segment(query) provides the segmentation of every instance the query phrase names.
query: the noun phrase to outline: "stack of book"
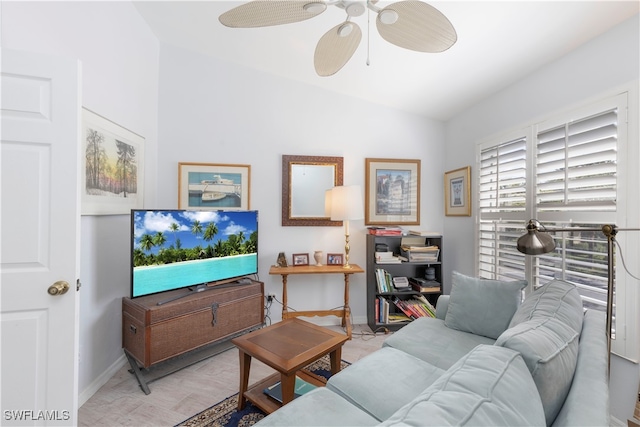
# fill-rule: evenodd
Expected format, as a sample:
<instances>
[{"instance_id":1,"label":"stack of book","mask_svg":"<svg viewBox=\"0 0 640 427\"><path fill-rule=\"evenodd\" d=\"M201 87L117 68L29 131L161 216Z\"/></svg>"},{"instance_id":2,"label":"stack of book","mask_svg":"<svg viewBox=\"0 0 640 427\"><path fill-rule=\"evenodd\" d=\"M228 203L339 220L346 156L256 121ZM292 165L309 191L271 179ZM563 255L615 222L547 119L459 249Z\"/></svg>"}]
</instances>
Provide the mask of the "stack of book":
<instances>
[{"instance_id":1,"label":"stack of book","mask_svg":"<svg viewBox=\"0 0 640 427\"><path fill-rule=\"evenodd\" d=\"M440 237L441 233L431 231L423 230L409 230L407 234L415 236L436 237Z\"/></svg>"},{"instance_id":2,"label":"stack of book","mask_svg":"<svg viewBox=\"0 0 640 427\"><path fill-rule=\"evenodd\" d=\"M395 256L392 251L388 251L384 252L375 252L375 259L377 264L392 264L401 263L402 261L399 257Z\"/></svg>"},{"instance_id":3,"label":"stack of book","mask_svg":"<svg viewBox=\"0 0 640 427\"><path fill-rule=\"evenodd\" d=\"M441 292L441 284L434 280L428 280L420 278L409 278L409 283L413 290L417 292Z\"/></svg>"},{"instance_id":4,"label":"stack of book","mask_svg":"<svg viewBox=\"0 0 640 427\"><path fill-rule=\"evenodd\" d=\"M403 234L403 230L401 228L397 227L380 227L370 226L372 227L368 227L368 233L373 235L384 236L388 236L401 235Z\"/></svg>"}]
</instances>

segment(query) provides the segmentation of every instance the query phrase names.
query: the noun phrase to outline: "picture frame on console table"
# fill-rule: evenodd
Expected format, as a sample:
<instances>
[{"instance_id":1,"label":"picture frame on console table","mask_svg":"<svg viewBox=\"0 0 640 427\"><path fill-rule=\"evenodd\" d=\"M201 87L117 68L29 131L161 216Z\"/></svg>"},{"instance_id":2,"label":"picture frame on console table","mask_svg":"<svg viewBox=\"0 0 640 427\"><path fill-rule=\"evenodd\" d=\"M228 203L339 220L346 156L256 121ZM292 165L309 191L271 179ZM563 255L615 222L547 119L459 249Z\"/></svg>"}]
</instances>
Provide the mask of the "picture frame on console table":
<instances>
[{"instance_id":1,"label":"picture frame on console table","mask_svg":"<svg viewBox=\"0 0 640 427\"><path fill-rule=\"evenodd\" d=\"M461 168L446 172L444 173L445 216L471 216L470 172L470 166Z\"/></svg>"},{"instance_id":2,"label":"picture frame on console table","mask_svg":"<svg viewBox=\"0 0 640 427\"><path fill-rule=\"evenodd\" d=\"M342 265L344 264L343 259L343 254L341 253L331 253L327 254L327 265Z\"/></svg>"},{"instance_id":3,"label":"picture frame on console table","mask_svg":"<svg viewBox=\"0 0 640 427\"><path fill-rule=\"evenodd\" d=\"M81 215L110 215L129 214L132 209L142 209L144 197L144 148L145 138L87 109L82 108L82 119L81 154L82 161L81 172Z\"/></svg>"},{"instance_id":4,"label":"picture frame on console table","mask_svg":"<svg viewBox=\"0 0 640 427\"><path fill-rule=\"evenodd\" d=\"M181 162L178 165L178 209L207 210L225 209L232 210L250 210L250 165L236 164L221 164Z\"/></svg>"},{"instance_id":5,"label":"picture frame on console table","mask_svg":"<svg viewBox=\"0 0 640 427\"><path fill-rule=\"evenodd\" d=\"M292 262L293 266L308 266L309 264L309 254L307 253L299 253L297 254L293 254L292 257Z\"/></svg>"},{"instance_id":6,"label":"picture frame on console table","mask_svg":"<svg viewBox=\"0 0 640 427\"><path fill-rule=\"evenodd\" d=\"M421 161L417 159L393 159L365 158L365 225L418 225L420 220L420 173Z\"/></svg>"}]
</instances>

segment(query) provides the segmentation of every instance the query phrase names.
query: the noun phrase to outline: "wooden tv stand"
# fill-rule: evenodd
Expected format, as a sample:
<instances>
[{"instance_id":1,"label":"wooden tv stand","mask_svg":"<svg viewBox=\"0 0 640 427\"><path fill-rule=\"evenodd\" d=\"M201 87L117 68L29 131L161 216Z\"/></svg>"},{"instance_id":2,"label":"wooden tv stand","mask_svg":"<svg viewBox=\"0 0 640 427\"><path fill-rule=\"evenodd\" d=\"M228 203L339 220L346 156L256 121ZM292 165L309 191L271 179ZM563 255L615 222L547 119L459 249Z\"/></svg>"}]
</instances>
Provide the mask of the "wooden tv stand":
<instances>
[{"instance_id":1,"label":"wooden tv stand","mask_svg":"<svg viewBox=\"0 0 640 427\"><path fill-rule=\"evenodd\" d=\"M229 340L243 333L262 327L264 320L264 283L251 280L248 284L234 282L212 286L201 292L197 292L179 299L171 299L188 293L187 289L178 290L131 299L125 297L122 301L122 343L125 354L142 389L146 394L150 393L148 383L232 347ZM168 369L160 369L160 365L173 365ZM224 348L220 351L221 343ZM153 370L158 371L154 376Z\"/></svg>"}]
</instances>

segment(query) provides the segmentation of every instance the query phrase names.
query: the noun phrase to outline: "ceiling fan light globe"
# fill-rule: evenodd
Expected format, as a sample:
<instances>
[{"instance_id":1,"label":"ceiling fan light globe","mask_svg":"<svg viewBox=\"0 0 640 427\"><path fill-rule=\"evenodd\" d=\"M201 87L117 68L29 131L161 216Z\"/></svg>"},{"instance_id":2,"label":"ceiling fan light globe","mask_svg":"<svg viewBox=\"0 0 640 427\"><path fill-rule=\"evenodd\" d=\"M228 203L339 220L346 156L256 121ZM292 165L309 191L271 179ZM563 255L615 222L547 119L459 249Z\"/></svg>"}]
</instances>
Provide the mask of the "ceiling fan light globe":
<instances>
[{"instance_id":1,"label":"ceiling fan light globe","mask_svg":"<svg viewBox=\"0 0 640 427\"><path fill-rule=\"evenodd\" d=\"M386 25L391 25L397 22L399 16L397 12L393 10L387 9L386 10L382 10L379 14L379 18L382 23Z\"/></svg>"},{"instance_id":2,"label":"ceiling fan light globe","mask_svg":"<svg viewBox=\"0 0 640 427\"><path fill-rule=\"evenodd\" d=\"M304 11L309 13L318 14L322 12L326 9L326 4L321 2L310 2L312 3L305 4L303 7Z\"/></svg>"},{"instance_id":3,"label":"ceiling fan light globe","mask_svg":"<svg viewBox=\"0 0 640 427\"><path fill-rule=\"evenodd\" d=\"M346 22L338 28L338 35L341 37L346 37L350 35L353 29L353 25L349 22Z\"/></svg>"}]
</instances>

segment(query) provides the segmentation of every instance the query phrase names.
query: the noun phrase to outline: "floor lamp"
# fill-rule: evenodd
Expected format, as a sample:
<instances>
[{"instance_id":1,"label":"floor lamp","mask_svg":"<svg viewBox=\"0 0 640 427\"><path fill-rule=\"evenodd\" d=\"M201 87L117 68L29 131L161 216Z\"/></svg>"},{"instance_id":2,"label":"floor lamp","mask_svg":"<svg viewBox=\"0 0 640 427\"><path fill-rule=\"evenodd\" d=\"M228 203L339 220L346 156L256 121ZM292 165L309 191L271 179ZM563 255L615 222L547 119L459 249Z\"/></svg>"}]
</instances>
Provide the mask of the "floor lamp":
<instances>
[{"instance_id":1,"label":"floor lamp","mask_svg":"<svg viewBox=\"0 0 640 427\"><path fill-rule=\"evenodd\" d=\"M615 237L618 231L640 231L640 229L632 228L621 229L609 224L604 225L600 228L564 228L554 229L538 228L538 222L530 219L526 227L527 233L517 240L517 250L522 253L529 255L538 255L552 252L555 248L555 242L549 232L594 231L601 231L607 238L607 262L608 270L606 320L607 346L607 354L610 366L612 317L613 305L614 276L613 261Z\"/></svg>"},{"instance_id":2,"label":"floor lamp","mask_svg":"<svg viewBox=\"0 0 640 427\"><path fill-rule=\"evenodd\" d=\"M352 268L349 262L349 254L350 250L349 241L349 221L363 219L364 217L364 208L362 198L361 187L356 184L351 186L336 186L326 192L325 201L325 209L329 215L332 221L343 221L345 229L345 261L342 267L346 269Z\"/></svg>"}]
</instances>

